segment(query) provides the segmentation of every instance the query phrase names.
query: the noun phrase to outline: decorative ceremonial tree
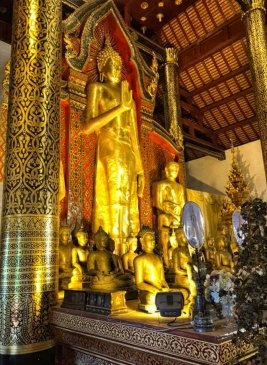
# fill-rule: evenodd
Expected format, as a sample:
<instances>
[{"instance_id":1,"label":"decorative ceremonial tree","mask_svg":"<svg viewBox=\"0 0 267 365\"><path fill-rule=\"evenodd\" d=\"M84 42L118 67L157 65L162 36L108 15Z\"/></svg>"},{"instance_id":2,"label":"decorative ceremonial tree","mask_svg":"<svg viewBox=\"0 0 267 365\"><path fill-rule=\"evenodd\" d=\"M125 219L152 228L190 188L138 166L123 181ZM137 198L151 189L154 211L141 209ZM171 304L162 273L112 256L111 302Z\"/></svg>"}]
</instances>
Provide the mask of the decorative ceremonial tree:
<instances>
[{"instance_id":1,"label":"decorative ceremonial tree","mask_svg":"<svg viewBox=\"0 0 267 365\"><path fill-rule=\"evenodd\" d=\"M228 181L225 189L227 197L225 201L223 202L223 206L221 211L221 215L223 220L227 225L231 225L232 214L236 210L240 209L241 205L247 200L249 193L247 186L242 173L237 163L235 155L235 149L233 145L231 149L232 157L232 162L230 171L228 177Z\"/></svg>"},{"instance_id":2,"label":"decorative ceremonial tree","mask_svg":"<svg viewBox=\"0 0 267 365\"><path fill-rule=\"evenodd\" d=\"M243 204L241 208L241 214L245 222L241 227L241 233L244 237L235 269L236 273L235 287L236 293L236 300L235 311L238 328L236 340L244 340L249 343L253 342L261 350L266 350L267 340L267 336L266 332L267 322L265 316L267 308L267 231L266 225L267 203L257 198Z\"/></svg>"}]
</instances>

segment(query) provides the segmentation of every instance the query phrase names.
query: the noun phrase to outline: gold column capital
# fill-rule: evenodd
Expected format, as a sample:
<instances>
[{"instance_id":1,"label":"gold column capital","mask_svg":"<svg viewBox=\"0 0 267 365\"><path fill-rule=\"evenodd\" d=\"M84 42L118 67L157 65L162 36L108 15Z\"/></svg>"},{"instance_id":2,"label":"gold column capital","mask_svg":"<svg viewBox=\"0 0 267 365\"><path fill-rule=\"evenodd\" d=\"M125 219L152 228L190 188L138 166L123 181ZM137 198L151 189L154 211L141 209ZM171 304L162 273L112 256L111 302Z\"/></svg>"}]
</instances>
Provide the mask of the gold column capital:
<instances>
[{"instance_id":1,"label":"gold column capital","mask_svg":"<svg viewBox=\"0 0 267 365\"><path fill-rule=\"evenodd\" d=\"M165 48L166 56L166 62L169 63L176 63L178 66L178 50L176 48L170 47L172 48Z\"/></svg>"},{"instance_id":2,"label":"gold column capital","mask_svg":"<svg viewBox=\"0 0 267 365\"><path fill-rule=\"evenodd\" d=\"M265 1L263 0L236 0L239 5L240 5L241 9L243 12L244 13L243 16L250 12L254 10L261 10L265 11Z\"/></svg>"}]
</instances>

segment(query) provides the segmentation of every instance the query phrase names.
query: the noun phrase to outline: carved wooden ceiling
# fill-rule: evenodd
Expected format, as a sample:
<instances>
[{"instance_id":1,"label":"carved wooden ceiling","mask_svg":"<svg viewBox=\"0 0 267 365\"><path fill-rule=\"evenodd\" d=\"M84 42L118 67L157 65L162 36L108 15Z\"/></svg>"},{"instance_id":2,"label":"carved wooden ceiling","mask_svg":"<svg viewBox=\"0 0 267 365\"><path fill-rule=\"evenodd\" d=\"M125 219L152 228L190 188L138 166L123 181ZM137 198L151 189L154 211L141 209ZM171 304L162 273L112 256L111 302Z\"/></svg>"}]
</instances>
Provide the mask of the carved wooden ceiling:
<instances>
[{"instance_id":1,"label":"carved wooden ceiling","mask_svg":"<svg viewBox=\"0 0 267 365\"><path fill-rule=\"evenodd\" d=\"M178 51L181 101L183 123L186 145L186 159L190 160L230 148L232 143L237 146L259 139L258 127L255 115L255 104L251 81L244 29L241 19L241 12L236 0L153 0L149 1L135 0L117 0L116 3L128 25L137 30L163 47L168 46L176 47ZM12 0L1 0L0 13L0 40L10 42ZM83 0L74 0L78 5Z\"/></svg>"}]
</instances>

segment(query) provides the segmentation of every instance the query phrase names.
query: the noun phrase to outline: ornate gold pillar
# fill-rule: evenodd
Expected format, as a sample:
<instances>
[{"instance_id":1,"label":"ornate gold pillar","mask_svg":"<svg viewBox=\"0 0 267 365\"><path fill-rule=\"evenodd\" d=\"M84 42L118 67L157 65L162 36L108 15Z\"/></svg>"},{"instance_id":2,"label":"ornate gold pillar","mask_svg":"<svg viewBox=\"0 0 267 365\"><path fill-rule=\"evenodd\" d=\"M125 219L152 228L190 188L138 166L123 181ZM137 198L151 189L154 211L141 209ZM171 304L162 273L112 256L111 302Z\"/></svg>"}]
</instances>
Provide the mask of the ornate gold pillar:
<instances>
[{"instance_id":1,"label":"ornate gold pillar","mask_svg":"<svg viewBox=\"0 0 267 365\"><path fill-rule=\"evenodd\" d=\"M179 156L180 171L179 178L180 182L185 186L186 185L185 170L184 152L183 151L184 148L181 115L180 98L179 86L178 67L178 54L176 48L166 48L165 76L166 88L166 106L165 110L166 122L166 128L172 137L181 152Z\"/></svg>"},{"instance_id":2,"label":"ornate gold pillar","mask_svg":"<svg viewBox=\"0 0 267 365\"><path fill-rule=\"evenodd\" d=\"M8 363L12 357L16 357L15 364L34 363L34 359L46 358L45 363L50 365L53 344L48 324L48 313L50 305L55 299L57 276L58 227L59 136L59 114L61 43L61 0L14 0L13 31L10 72L8 124L3 199L2 233L0 251L0 363Z\"/></svg>"},{"instance_id":3,"label":"ornate gold pillar","mask_svg":"<svg viewBox=\"0 0 267 365\"><path fill-rule=\"evenodd\" d=\"M256 105L256 114L258 122L265 170L265 174L267 178L267 67L266 69L267 61L267 47L265 29L265 13L264 0L236 0L239 4L243 12L243 20L244 22L251 70L252 76L252 81L254 89Z\"/></svg>"}]
</instances>

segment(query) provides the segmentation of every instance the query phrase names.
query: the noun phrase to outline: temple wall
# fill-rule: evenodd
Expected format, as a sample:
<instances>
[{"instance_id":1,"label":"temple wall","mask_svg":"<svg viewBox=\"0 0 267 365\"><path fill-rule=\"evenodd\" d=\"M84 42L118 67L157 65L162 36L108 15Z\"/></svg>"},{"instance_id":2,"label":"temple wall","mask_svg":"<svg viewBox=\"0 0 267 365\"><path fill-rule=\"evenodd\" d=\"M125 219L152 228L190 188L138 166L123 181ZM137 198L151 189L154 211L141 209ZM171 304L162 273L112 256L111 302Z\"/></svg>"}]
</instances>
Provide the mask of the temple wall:
<instances>
[{"instance_id":1,"label":"temple wall","mask_svg":"<svg viewBox=\"0 0 267 365\"><path fill-rule=\"evenodd\" d=\"M1 84L0 91L0 103L2 99L2 83L4 76L4 71L6 62L10 59L11 51L11 46L8 44L4 42L0 41L0 51L1 49L0 56L0 86Z\"/></svg>"},{"instance_id":2,"label":"temple wall","mask_svg":"<svg viewBox=\"0 0 267 365\"><path fill-rule=\"evenodd\" d=\"M228 175L231 167L232 157L230 149L226 151L226 160L220 161L212 157L207 156L203 158L197 159L186 163L187 177L187 187L191 189L217 194L225 194L225 188L228 181ZM260 141L259 140L240 146L236 150L236 157L238 166L243 174L244 179L247 184L252 197L259 197L266 201L267 201L267 189Z\"/></svg>"}]
</instances>

